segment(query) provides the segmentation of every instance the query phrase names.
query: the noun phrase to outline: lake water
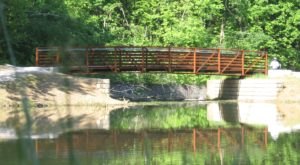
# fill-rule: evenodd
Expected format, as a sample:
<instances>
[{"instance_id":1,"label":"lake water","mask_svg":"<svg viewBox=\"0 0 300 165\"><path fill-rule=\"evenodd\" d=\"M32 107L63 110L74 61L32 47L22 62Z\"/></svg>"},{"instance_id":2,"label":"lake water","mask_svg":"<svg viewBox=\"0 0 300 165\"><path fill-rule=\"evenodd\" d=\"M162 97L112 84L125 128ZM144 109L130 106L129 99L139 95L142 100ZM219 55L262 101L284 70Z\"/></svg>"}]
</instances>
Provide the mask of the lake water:
<instances>
[{"instance_id":1,"label":"lake water","mask_svg":"<svg viewBox=\"0 0 300 165\"><path fill-rule=\"evenodd\" d=\"M267 103L228 102L224 103L216 102L203 103L197 102L185 102L181 103L159 103L151 105L140 105L112 110L106 107L49 107L31 109L26 118L23 111L16 108L2 108L0 115L0 164L7 165L54 165L72 165L129 164L150 164L227 164L300 164L300 135L298 131L300 122L300 116L295 112L300 110L297 106L286 106ZM285 112L283 107L289 107Z\"/></svg>"}]
</instances>

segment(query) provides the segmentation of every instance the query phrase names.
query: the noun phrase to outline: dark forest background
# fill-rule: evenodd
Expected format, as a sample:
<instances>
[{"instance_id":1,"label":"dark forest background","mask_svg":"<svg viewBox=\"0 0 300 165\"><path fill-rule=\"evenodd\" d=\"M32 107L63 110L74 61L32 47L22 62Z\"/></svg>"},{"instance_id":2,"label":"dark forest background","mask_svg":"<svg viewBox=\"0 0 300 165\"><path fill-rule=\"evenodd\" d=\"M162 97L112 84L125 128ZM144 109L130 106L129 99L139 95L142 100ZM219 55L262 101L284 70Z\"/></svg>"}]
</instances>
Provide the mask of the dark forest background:
<instances>
[{"instance_id":1,"label":"dark forest background","mask_svg":"<svg viewBox=\"0 0 300 165\"><path fill-rule=\"evenodd\" d=\"M23 66L34 65L35 48L43 46L58 46L62 47L73 46L102 46L106 45L113 46L117 45L150 46L169 46L225 48L231 48L257 50L267 50L271 57L277 57L282 64L284 68L300 70L300 17L300 0L0 0L0 64L11 63L8 49L11 45L17 64Z\"/></svg>"}]
</instances>

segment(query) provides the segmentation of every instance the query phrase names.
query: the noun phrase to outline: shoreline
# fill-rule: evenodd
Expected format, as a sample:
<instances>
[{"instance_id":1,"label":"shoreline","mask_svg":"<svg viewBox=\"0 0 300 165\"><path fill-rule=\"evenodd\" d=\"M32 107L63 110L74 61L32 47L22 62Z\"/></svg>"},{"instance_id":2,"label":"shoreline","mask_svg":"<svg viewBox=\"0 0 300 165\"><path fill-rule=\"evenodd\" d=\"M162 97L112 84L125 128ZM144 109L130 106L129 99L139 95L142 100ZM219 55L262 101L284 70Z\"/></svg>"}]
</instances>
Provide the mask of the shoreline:
<instances>
[{"instance_id":1,"label":"shoreline","mask_svg":"<svg viewBox=\"0 0 300 165\"><path fill-rule=\"evenodd\" d=\"M168 84L146 85L116 84L111 84L109 79L91 78L87 78L72 76L57 72L55 68L27 67L17 67L0 65L0 107L18 107L22 106L22 99L25 99L32 106L37 108L55 106L83 106L90 105L109 106L120 105L125 106L137 104L141 102L195 101L201 102L218 101L229 101L227 100L210 100L206 98L206 85L188 85ZM276 76L276 72L272 71L270 75L267 79L279 80L283 82L284 87L279 91L276 99L262 101L265 102L270 102L278 104L287 103L300 103L300 78L292 76L293 75L289 71L287 75L282 75L283 71L279 69L280 76ZM248 102L257 102L262 100L242 100Z\"/></svg>"}]
</instances>

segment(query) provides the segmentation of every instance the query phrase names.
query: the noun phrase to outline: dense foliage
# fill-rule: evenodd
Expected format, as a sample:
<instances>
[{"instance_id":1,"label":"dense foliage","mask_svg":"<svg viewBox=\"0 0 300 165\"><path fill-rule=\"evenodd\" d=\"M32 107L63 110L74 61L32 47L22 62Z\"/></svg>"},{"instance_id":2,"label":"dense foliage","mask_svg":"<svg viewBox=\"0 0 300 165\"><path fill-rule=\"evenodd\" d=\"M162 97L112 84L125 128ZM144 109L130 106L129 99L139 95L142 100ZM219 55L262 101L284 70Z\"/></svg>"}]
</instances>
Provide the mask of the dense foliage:
<instances>
[{"instance_id":1,"label":"dense foliage","mask_svg":"<svg viewBox=\"0 0 300 165\"><path fill-rule=\"evenodd\" d=\"M98 77L106 79L110 79L110 82L114 84L124 83L127 84L142 84L146 85L155 84L160 84L160 85L164 84L191 85L202 85L206 84L207 80L212 79L222 79L229 78L229 76L221 76L205 75L183 74L161 73L156 72L152 73L145 73L141 74L137 72L122 72L120 73L108 73L92 75L79 74L75 74L75 75L87 77Z\"/></svg>"},{"instance_id":2,"label":"dense foliage","mask_svg":"<svg viewBox=\"0 0 300 165\"><path fill-rule=\"evenodd\" d=\"M33 65L35 47L46 46L125 45L164 46L209 47L218 47L252 49L267 49L270 56L279 58L285 68L300 69L300 56L299 51L300 43L300 4L298 0L201 0L96 0L0 0L0 63L11 63L8 53L8 48L10 44L19 65Z\"/></svg>"}]
</instances>

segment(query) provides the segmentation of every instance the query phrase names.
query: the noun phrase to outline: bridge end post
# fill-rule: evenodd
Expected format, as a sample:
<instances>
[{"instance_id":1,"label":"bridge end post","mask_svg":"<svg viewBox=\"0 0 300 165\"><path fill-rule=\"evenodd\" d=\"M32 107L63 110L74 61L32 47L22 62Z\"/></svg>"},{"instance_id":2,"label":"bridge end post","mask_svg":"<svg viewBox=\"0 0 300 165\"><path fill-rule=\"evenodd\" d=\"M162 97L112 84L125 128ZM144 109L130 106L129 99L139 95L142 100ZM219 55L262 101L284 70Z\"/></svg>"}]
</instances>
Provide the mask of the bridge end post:
<instances>
[{"instance_id":1,"label":"bridge end post","mask_svg":"<svg viewBox=\"0 0 300 165\"><path fill-rule=\"evenodd\" d=\"M265 58L265 67L264 74L267 75L268 75L268 54L265 50L264 54Z\"/></svg>"},{"instance_id":2,"label":"bridge end post","mask_svg":"<svg viewBox=\"0 0 300 165\"><path fill-rule=\"evenodd\" d=\"M219 47L218 50L218 74L221 74L221 51Z\"/></svg>"},{"instance_id":3,"label":"bridge end post","mask_svg":"<svg viewBox=\"0 0 300 165\"><path fill-rule=\"evenodd\" d=\"M38 66L39 66L39 53L38 46L35 51L35 65Z\"/></svg>"},{"instance_id":4,"label":"bridge end post","mask_svg":"<svg viewBox=\"0 0 300 165\"><path fill-rule=\"evenodd\" d=\"M241 71L243 77L245 74L244 66L245 60L244 62L245 58L244 50L242 50L242 58L241 63L242 61L241 67Z\"/></svg>"}]
</instances>

